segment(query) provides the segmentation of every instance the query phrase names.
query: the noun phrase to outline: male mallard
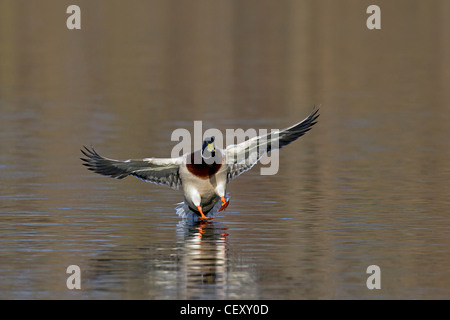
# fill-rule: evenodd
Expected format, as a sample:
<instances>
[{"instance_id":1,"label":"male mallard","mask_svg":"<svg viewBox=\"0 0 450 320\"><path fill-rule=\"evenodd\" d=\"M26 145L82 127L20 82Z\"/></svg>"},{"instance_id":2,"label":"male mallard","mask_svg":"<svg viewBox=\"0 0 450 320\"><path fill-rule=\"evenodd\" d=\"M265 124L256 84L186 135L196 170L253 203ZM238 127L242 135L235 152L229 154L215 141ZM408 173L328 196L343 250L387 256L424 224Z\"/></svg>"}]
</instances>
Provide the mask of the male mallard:
<instances>
[{"instance_id":1,"label":"male mallard","mask_svg":"<svg viewBox=\"0 0 450 320\"><path fill-rule=\"evenodd\" d=\"M166 185L177 190L182 184L184 191L184 202L177 212L180 216L186 216L188 208L198 215L200 220L213 219L205 216L211 211L222 211L230 204L226 196L226 186L228 182L254 166L264 154L270 152L274 147L279 149L297 139L311 129L319 115L318 109L312 111L310 115L302 121L288 128L282 130L277 134L272 133L251 138L239 144L231 145L222 150L215 146L213 137L206 138L201 149L176 158L150 158L121 161L102 157L93 149L80 150L87 158L81 158L88 169L100 174L119 179L132 175L149 182ZM218 206L221 199L220 209Z\"/></svg>"}]
</instances>

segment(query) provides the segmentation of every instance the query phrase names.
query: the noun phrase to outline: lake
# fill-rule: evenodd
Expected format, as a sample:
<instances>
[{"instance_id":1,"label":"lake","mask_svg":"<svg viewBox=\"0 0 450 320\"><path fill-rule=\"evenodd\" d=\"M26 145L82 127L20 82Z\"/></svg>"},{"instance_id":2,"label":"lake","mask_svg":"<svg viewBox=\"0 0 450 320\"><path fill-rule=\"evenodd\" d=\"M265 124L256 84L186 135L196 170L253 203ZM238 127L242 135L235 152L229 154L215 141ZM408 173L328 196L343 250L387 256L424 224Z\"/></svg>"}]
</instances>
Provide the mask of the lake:
<instances>
[{"instance_id":1,"label":"lake","mask_svg":"<svg viewBox=\"0 0 450 320\"><path fill-rule=\"evenodd\" d=\"M45 0L37 2L5 0L0 5L0 299L450 299L450 71L450 5L449 1L387 0L375 1L381 10L381 30L369 30L366 26L368 1L126 1L76 1L81 10L81 30L68 30L66 24L68 2ZM193 132L194 121L202 121L204 129L282 129L304 119L315 105L320 107L320 120L309 133L280 151L279 169L276 175L260 175L261 164L229 183L230 206L212 221L191 224L175 215L175 206L184 199L182 192L129 177L121 181L97 175L82 167L80 147L92 146L105 157L117 159L169 157L177 141L171 141L172 132L181 127ZM81 290L67 288L68 266L77 265L81 272ZM379 266L381 289L369 289L367 268L372 265Z\"/></svg>"}]
</instances>

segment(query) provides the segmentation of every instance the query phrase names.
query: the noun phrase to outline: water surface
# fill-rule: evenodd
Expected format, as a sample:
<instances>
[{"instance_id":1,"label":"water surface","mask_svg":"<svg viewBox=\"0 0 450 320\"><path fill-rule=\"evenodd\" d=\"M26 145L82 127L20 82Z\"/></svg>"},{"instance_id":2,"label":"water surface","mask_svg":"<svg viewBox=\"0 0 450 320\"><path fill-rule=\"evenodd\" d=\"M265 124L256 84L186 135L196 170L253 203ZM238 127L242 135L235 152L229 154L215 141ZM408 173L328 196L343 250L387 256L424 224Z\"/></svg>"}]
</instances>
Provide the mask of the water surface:
<instances>
[{"instance_id":1,"label":"water surface","mask_svg":"<svg viewBox=\"0 0 450 320\"><path fill-rule=\"evenodd\" d=\"M365 27L367 1L247 1L243 2L127 1L79 1L83 18L81 31L69 31L65 26L67 2L45 0L38 3L23 1L1 1L0 21L0 299L418 299L450 299L450 199L450 92L449 2L445 1L378 1L382 11L382 30L370 31ZM81 165L79 148L92 145L104 156L120 159L169 156L176 143L170 140L172 131L178 128L193 130L193 120L202 120L205 128L269 129L286 127L304 118L315 105L322 104L320 122L304 137L280 151L280 170L275 176L260 176L259 165L228 185L231 199L228 209L211 223L189 224L175 216L175 205L184 199L181 192L129 178L120 181L95 175ZM78 265L82 271L81 290L67 290L67 266ZM376 264L381 268L381 290L368 290L366 267Z\"/></svg>"}]
</instances>

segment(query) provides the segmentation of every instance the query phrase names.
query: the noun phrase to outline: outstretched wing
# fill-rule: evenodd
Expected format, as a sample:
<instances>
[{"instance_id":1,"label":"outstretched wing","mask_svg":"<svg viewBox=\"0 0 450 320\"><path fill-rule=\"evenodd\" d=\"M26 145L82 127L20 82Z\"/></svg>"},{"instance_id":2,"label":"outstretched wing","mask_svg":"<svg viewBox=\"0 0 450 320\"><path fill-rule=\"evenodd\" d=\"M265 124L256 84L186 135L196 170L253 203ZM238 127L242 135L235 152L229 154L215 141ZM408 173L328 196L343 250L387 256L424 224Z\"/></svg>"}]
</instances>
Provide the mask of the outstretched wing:
<instances>
[{"instance_id":1,"label":"outstretched wing","mask_svg":"<svg viewBox=\"0 0 450 320\"><path fill-rule=\"evenodd\" d=\"M288 128L261 136L254 137L236 145L231 145L226 148L228 171L227 175L228 181L251 169L260 159L265 153L268 153L274 149L280 149L299 138L312 128L319 116L318 111L320 109L313 109L310 115L302 121Z\"/></svg>"},{"instance_id":2,"label":"outstretched wing","mask_svg":"<svg viewBox=\"0 0 450 320\"><path fill-rule=\"evenodd\" d=\"M148 182L166 185L177 190L182 183L179 173L179 166L182 162L182 158L176 158L160 159L156 158L134 159L123 161L106 158L98 154L93 148L91 149L85 148L80 151L88 158L79 158L84 161L83 165L87 166L89 170L93 171L99 174L119 179L122 179L130 175L134 176Z\"/></svg>"}]
</instances>

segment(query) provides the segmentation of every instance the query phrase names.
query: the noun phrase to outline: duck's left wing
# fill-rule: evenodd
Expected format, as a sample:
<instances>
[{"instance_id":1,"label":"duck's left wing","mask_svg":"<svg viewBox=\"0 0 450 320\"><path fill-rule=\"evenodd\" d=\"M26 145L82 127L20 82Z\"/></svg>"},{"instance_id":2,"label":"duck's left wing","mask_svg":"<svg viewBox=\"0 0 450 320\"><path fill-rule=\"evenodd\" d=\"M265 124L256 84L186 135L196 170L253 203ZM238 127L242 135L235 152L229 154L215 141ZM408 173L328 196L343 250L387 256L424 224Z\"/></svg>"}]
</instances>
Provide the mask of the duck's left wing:
<instances>
[{"instance_id":1,"label":"duck's left wing","mask_svg":"<svg viewBox=\"0 0 450 320\"><path fill-rule=\"evenodd\" d=\"M98 154L93 148L91 149L85 148L80 151L87 157L80 160L84 161L83 165L87 166L89 170L99 174L119 179L122 179L130 175L149 182L166 185L177 190L182 183L179 173L179 167L182 162L182 158L169 158L165 159L161 158L132 159L124 161L117 160L106 158Z\"/></svg>"},{"instance_id":2,"label":"duck's left wing","mask_svg":"<svg viewBox=\"0 0 450 320\"><path fill-rule=\"evenodd\" d=\"M311 129L313 125L317 122L318 114L319 109L313 109L309 116L300 122L292 126L279 131L270 133L262 136L257 136L236 145L231 145L226 148L227 166L228 170L227 175L228 181L251 169L261 158L266 153L271 152L273 148L280 149L302 136Z\"/></svg>"}]
</instances>

